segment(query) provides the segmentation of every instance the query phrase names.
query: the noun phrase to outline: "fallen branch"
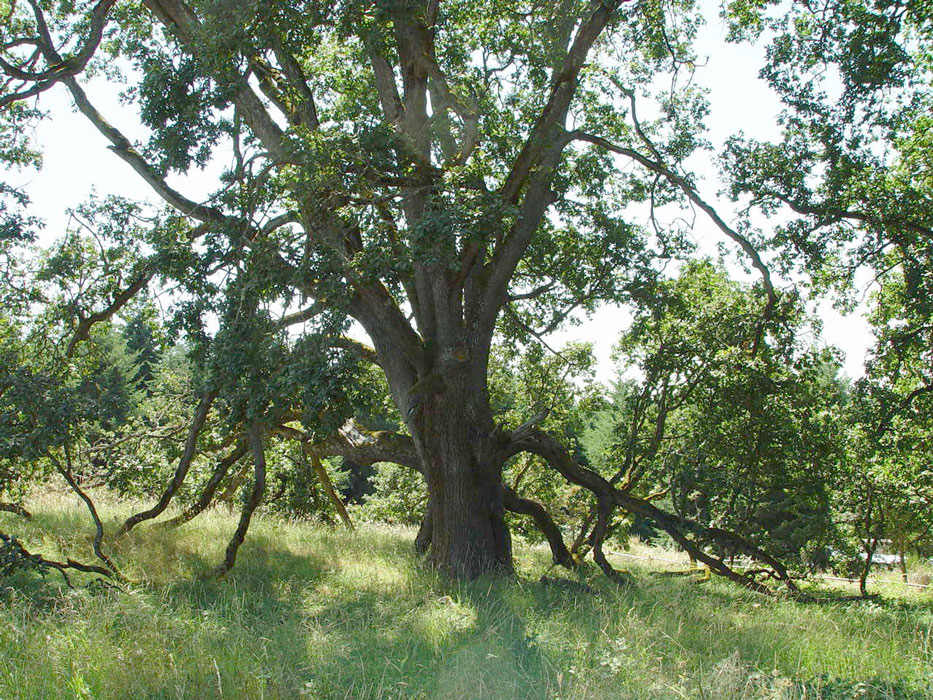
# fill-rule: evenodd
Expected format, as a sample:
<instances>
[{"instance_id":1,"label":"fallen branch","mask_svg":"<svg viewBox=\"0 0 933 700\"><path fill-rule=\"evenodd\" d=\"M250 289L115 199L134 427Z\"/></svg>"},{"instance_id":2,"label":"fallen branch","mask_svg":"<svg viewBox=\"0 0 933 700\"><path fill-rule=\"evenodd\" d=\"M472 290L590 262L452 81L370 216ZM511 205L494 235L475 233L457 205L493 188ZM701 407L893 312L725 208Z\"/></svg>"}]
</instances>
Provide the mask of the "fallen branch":
<instances>
[{"instance_id":1,"label":"fallen branch","mask_svg":"<svg viewBox=\"0 0 933 700\"><path fill-rule=\"evenodd\" d=\"M47 559L38 554L30 553L17 538L0 532L0 576L9 576L17 571L30 569L37 570L43 575L42 569L50 569L57 570L61 575L69 588L74 588L65 570L72 569L87 573L95 573L110 579L114 578L114 573L104 567L84 564L71 559L61 562Z\"/></svg>"},{"instance_id":2,"label":"fallen branch","mask_svg":"<svg viewBox=\"0 0 933 700\"><path fill-rule=\"evenodd\" d=\"M17 515L27 519L31 518L32 514L22 506L16 503L0 502L0 511L7 512Z\"/></svg>"}]
</instances>

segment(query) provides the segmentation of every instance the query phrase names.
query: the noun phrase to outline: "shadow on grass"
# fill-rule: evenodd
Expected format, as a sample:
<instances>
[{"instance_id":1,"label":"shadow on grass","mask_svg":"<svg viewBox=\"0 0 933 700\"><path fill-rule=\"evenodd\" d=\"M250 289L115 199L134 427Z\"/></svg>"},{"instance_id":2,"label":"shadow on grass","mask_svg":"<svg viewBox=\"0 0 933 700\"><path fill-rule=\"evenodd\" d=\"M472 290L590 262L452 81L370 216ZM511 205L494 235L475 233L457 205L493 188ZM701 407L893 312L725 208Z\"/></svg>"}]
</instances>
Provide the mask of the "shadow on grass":
<instances>
[{"instance_id":1,"label":"shadow on grass","mask_svg":"<svg viewBox=\"0 0 933 700\"><path fill-rule=\"evenodd\" d=\"M116 554L131 566L158 571L130 596L93 599L77 614L87 618L89 644L129 649L144 637L138 663L149 675L101 658L99 675L85 672L96 697L117 697L105 685L123 683L138 698L188 697L345 698L516 699L606 697L663 698L679 696L651 685L654 678L677 685L683 697L896 698L919 700L929 694L894 674L886 680L858 680L874 675L858 670L832 677L796 660L813 642L796 630L793 616L807 607L792 601L768 601L728 585L652 579L636 572L636 586L620 590L597 574L586 581L595 594L524 579L482 579L468 584L449 580L416 563L406 536L375 531L352 535L307 530L308 542L268 523L250 531L233 571L223 581L198 579L218 562L224 538L207 548L197 534L143 527L115 547ZM929 612L929 606L912 602L871 608L851 603L813 607L842 628L826 645L843 647L849 616L858 611L887 620ZM86 522L77 517L43 514L39 526L61 533ZM60 613L51 606L41 614L54 624ZM84 547L84 529L66 544ZM43 642L37 638L29 653L41 655ZM756 695L740 694L754 685Z\"/></svg>"}]
</instances>

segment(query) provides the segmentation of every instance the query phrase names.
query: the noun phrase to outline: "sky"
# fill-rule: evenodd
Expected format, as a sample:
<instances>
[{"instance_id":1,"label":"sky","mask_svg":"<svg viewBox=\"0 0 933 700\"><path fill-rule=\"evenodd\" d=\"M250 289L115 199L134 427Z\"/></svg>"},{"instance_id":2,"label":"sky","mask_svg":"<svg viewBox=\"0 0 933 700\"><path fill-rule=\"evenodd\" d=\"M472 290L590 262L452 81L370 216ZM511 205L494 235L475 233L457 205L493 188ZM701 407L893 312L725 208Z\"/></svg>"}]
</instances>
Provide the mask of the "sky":
<instances>
[{"instance_id":1,"label":"sky","mask_svg":"<svg viewBox=\"0 0 933 700\"><path fill-rule=\"evenodd\" d=\"M47 222L42 241L47 244L67 226L66 208L77 206L94 191L101 196L115 194L137 199L155 199L150 190L123 161L106 149L107 141L80 115L76 113L64 88L58 87L41 95L37 106L54 117L40 124L34 138L44 151L44 165L40 173L23 173L18 184L25 184L32 199L32 212ZM751 137L772 138L777 136L776 115L781 107L772 92L756 75L763 62L763 47L726 45L724 27L714 11L708 14L707 23L698 36L697 82L710 90L709 138L715 147L740 130ZM592 341L597 359L597 380L609 381L615 372L610 356L614 344L631 319L624 309L605 306L586 319L553 335L553 347L575 340ZM845 354L844 372L854 378L862 375L865 352L873 340L861 308L845 317L834 310L828 299L813 308L824 322L823 342L839 347ZM120 104L116 88L97 81L86 87L96 107L131 139L144 133L127 108ZM742 254L700 213L693 232L701 253L717 256L717 243L727 243L727 249L736 251L728 268L739 279L755 279L735 263ZM185 177L173 176L169 182L192 200L207 197L223 165L219 163ZM700 195L713 202L728 221L731 209L729 203L715 196L719 185L708 153L691 164L702 177Z\"/></svg>"},{"instance_id":2,"label":"sky","mask_svg":"<svg viewBox=\"0 0 933 700\"><path fill-rule=\"evenodd\" d=\"M697 39L697 61L696 82L709 90L710 113L707 119L708 137L716 151L728 138L742 130L746 136L763 139L776 139L780 134L776 116L780 111L780 102L758 73L764 62L764 46L738 45L725 43L726 30L712 3L707 2L706 25L700 29ZM822 342L838 347L845 355L843 371L852 378L862 377L865 354L874 341L864 316L865 308L863 304L853 313L844 316L834 308L831 300L826 299L814 304L812 309L823 323ZM613 378L614 369L610 358L614 342L630 323L630 316L624 309L605 307L588 318L581 319L581 325L566 330L557 337L563 342L582 338L595 341L594 351L598 360L597 376L602 382ZM738 263L744 256L702 213L698 213L693 233L701 254L718 257L717 244L722 243L733 255L725 260L731 275L737 279L756 281L757 273L749 274ZM700 194L724 215L734 211L728 201L716 196L719 187L716 170L705 152L690 164L703 179L699 186Z\"/></svg>"}]
</instances>

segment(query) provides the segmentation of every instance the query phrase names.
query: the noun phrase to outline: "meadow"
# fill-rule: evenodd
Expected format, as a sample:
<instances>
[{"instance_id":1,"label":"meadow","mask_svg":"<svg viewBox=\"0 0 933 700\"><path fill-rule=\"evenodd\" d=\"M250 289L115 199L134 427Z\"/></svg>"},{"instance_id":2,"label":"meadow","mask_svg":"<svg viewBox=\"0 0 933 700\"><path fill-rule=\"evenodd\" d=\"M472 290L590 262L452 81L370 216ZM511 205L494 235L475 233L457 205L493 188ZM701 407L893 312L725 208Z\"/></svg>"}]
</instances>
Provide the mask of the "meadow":
<instances>
[{"instance_id":1,"label":"meadow","mask_svg":"<svg viewBox=\"0 0 933 700\"><path fill-rule=\"evenodd\" d=\"M658 562L619 557L636 582L618 589L593 568L576 577L551 567L546 550L517 542L518 576L465 583L450 580L422 566L412 554L413 529L365 523L353 531L262 517L251 528L235 569L221 581L201 577L220 559L236 517L218 509L176 532L144 525L110 548L132 582L120 588L90 583L85 575L72 575L75 588L67 588L58 575L19 574L0 581L0 700L252 698L481 700L518 699L758 699L933 698L933 591L884 586L878 598L856 601L844 599L841 588L812 584L807 591L820 600L768 599L723 581L657 576ZM0 531L17 535L31 551L92 561L88 517L72 497L61 494L30 500L31 520L0 512ZM100 508L110 527L131 505L101 498Z\"/></svg>"}]
</instances>

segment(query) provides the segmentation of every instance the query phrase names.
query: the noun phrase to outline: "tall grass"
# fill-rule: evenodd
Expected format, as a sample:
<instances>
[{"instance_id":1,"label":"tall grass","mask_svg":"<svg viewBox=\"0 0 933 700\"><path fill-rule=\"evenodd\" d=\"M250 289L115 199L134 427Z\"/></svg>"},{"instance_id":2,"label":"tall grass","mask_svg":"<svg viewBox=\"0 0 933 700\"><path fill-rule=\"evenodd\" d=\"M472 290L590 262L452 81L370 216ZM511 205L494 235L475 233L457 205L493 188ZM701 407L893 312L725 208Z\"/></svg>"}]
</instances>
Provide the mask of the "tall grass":
<instances>
[{"instance_id":1,"label":"tall grass","mask_svg":"<svg viewBox=\"0 0 933 700\"><path fill-rule=\"evenodd\" d=\"M177 532L142 526L114 548L116 558L135 582L122 591L100 586L67 588L54 578L17 577L0 583L0 700L45 698L126 699L251 698L378 699L403 698L483 700L538 698L581 700L602 698L673 699L933 698L933 604L928 593L868 602L832 601L821 604L766 599L717 580L701 584L651 576L647 565L626 563L638 583L622 590L595 574L583 574L589 587L540 582L543 572L555 578L546 550L519 545L517 579L487 579L468 584L449 580L420 565L411 553L413 531L385 526L361 526L355 534L319 526L260 518L252 527L233 573L220 582L199 577L218 562L236 518L214 511ZM78 504L64 496L48 496L29 504L36 516L29 522L0 513L0 529L16 534L35 552L90 558L90 527ZM128 505L104 502L101 507L111 524L126 513Z\"/></svg>"}]
</instances>

